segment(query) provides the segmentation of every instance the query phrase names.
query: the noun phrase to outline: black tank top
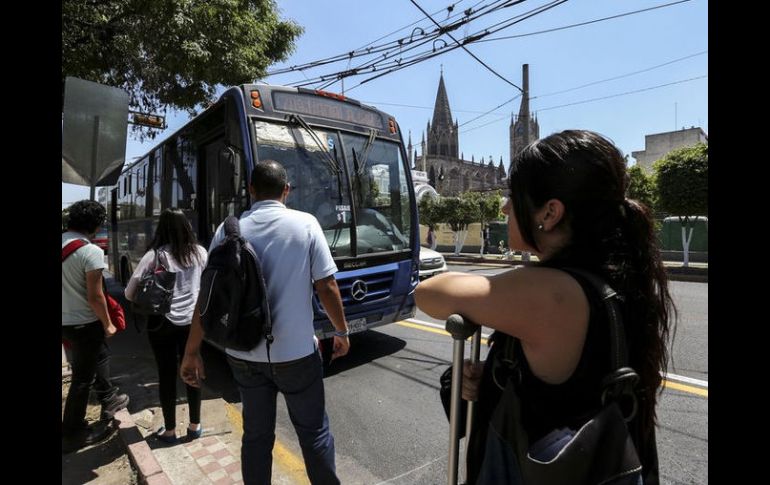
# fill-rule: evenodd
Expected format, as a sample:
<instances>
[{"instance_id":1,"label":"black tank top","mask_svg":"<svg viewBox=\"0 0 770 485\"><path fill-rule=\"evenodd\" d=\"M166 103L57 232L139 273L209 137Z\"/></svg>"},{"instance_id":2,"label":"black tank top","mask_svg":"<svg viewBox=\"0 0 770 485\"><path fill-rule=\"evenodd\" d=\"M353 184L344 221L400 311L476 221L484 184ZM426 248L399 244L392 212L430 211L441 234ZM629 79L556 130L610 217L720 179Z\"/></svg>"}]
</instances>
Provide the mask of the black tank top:
<instances>
[{"instance_id":1,"label":"black tank top","mask_svg":"<svg viewBox=\"0 0 770 485\"><path fill-rule=\"evenodd\" d=\"M515 354L519 359L521 374L521 381L517 389L522 402L522 420L532 443L555 428L567 426L573 429L578 429L600 408L601 380L610 370L610 342L607 310L597 291L589 281L579 274L562 269L576 279L583 289L589 304L589 322L583 350L577 366L572 375L563 383L555 385L546 383L535 376L531 370L518 340L505 336L514 342Z\"/></svg>"},{"instance_id":2,"label":"black tank top","mask_svg":"<svg viewBox=\"0 0 770 485\"><path fill-rule=\"evenodd\" d=\"M589 320L586 338L579 362L573 374L563 383L555 385L543 382L533 374L524 354L519 340L496 330L491 338L493 346L486 362L481 384L478 414L474 423L474 434L485 429L489 419L501 395L503 382L495 384L494 360L512 355L518 363L519 372L514 372L522 409L522 422L532 444L552 430L566 426L574 430L578 429L601 408L601 381L611 370L609 320L606 307L597 289L583 276L566 268L554 268L569 273L581 286L589 304ZM650 440L640 449L638 420L632 420L629 429L644 469L644 484L658 484L658 465L655 438L653 432ZM474 477L484 451L478 449L468 455L468 466ZM483 446L483 431L473 438L474 446Z\"/></svg>"}]
</instances>

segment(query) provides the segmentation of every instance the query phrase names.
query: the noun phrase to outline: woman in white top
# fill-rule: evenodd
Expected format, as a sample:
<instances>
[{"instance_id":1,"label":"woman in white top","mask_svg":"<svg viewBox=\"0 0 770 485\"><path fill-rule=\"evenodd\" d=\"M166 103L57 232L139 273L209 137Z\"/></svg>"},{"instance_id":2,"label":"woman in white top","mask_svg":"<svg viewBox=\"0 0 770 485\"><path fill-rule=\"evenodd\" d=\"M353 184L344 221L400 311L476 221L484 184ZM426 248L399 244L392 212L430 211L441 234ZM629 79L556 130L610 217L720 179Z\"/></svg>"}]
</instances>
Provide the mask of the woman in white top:
<instances>
[{"instance_id":1,"label":"woman in white top","mask_svg":"<svg viewBox=\"0 0 770 485\"><path fill-rule=\"evenodd\" d=\"M154 237L146 253L135 270L125 290L126 298L133 302L141 276L154 265L155 252L159 251L159 261L168 271L177 273L170 311L164 315L150 315L147 322L148 336L158 366L159 394L165 424L154 436L167 443L177 443L175 414L178 366L183 356L199 291L202 271L206 264L208 253L198 242L190 224L182 210L171 208L162 211ZM198 438L202 432L200 421L201 394L199 388L186 386L189 414L188 439Z\"/></svg>"}]
</instances>

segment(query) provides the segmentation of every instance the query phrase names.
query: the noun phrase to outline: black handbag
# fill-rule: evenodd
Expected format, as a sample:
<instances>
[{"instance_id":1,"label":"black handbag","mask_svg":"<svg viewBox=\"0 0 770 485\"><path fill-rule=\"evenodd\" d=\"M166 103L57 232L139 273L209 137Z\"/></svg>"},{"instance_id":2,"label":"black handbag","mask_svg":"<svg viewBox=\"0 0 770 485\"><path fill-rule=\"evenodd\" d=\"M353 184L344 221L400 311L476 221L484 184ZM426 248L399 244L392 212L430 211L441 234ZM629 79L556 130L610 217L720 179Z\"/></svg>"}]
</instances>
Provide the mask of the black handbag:
<instances>
[{"instance_id":1,"label":"black handbag","mask_svg":"<svg viewBox=\"0 0 770 485\"><path fill-rule=\"evenodd\" d=\"M530 442L521 419L522 404L517 389L520 373L516 355L499 349L496 358L504 364L494 365L493 380L502 392L488 422L478 422L479 426L489 424L482 429L474 423L470 438L471 446L477 449L469 455L468 472L468 483L483 485L504 483L549 485L562 484L579 485L642 484L642 465L627 425L635 417L637 404L635 390L639 375L627 365L627 352L624 331L615 291L598 277L580 270L568 269L587 279L599 291L608 312L611 344L612 371L604 378L601 408L578 430L556 429L534 443ZM657 477L657 470L651 475L645 469L645 475ZM508 357L507 362L500 359L504 355ZM500 379L500 369L504 370Z\"/></svg>"},{"instance_id":2,"label":"black handbag","mask_svg":"<svg viewBox=\"0 0 770 485\"><path fill-rule=\"evenodd\" d=\"M133 307L135 312L143 315L166 315L170 310L176 278L176 273L168 270L166 266L161 262L160 258L161 250L156 250L153 265L145 271L140 280L134 300Z\"/></svg>"}]
</instances>

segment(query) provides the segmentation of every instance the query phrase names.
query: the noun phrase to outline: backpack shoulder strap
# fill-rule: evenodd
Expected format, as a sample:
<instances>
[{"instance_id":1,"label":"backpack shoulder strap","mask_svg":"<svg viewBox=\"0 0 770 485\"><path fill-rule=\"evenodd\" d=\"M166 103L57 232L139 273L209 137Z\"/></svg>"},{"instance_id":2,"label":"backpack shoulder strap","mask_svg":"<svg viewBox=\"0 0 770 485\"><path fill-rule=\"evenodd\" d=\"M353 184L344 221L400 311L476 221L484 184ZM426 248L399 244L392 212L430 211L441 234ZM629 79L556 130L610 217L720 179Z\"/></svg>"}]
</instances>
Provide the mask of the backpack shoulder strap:
<instances>
[{"instance_id":1,"label":"backpack shoulder strap","mask_svg":"<svg viewBox=\"0 0 770 485\"><path fill-rule=\"evenodd\" d=\"M88 245L89 243L82 239L77 239L72 241L66 245L62 249L62 263L73 253L82 247Z\"/></svg>"},{"instance_id":2,"label":"backpack shoulder strap","mask_svg":"<svg viewBox=\"0 0 770 485\"><path fill-rule=\"evenodd\" d=\"M627 422L635 417L638 404L636 394L636 385L639 380L638 374L629 366L625 330L618 302L622 300L621 296L601 278L592 273L576 268L561 268L568 272L577 274L588 280L598 292L605 304L607 311L609 323L611 370L602 381L602 403L608 400L618 401L624 396L630 399L631 409L623 419Z\"/></svg>"},{"instance_id":3,"label":"backpack shoulder strap","mask_svg":"<svg viewBox=\"0 0 770 485\"><path fill-rule=\"evenodd\" d=\"M611 364L613 369L618 369L624 367L628 364L628 357L624 327L618 302L621 298L614 289L601 278L590 272L581 269L573 268L561 268L565 271L578 274L588 281L596 290L604 303L607 311L609 322L611 353Z\"/></svg>"}]
</instances>

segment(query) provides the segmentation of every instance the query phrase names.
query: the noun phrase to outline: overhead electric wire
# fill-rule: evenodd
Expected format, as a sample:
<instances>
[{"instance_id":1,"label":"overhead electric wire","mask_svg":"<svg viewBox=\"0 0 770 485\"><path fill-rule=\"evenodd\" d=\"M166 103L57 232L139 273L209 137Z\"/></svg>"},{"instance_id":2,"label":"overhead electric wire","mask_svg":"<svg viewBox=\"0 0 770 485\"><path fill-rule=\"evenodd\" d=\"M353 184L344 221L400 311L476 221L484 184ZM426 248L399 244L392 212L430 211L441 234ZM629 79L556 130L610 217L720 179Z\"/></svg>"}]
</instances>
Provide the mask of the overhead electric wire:
<instances>
[{"instance_id":1,"label":"overhead electric wire","mask_svg":"<svg viewBox=\"0 0 770 485\"><path fill-rule=\"evenodd\" d=\"M436 108L432 106L421 106L404 104L372 101L359 100L363 103L373 106L378 106L382 105L389 106L393 106L410 108L430 110L434 110ZM490 113L488 111L464 110L456 109L452 109L453 112L461 113L484 114ZM520 93L517 97L521 96Z\"/></svg>"},{"instance_id":2,"label":"overhead electric wire","mask_svg":"<svg viewBox=\"0 0 770 485\"><path fill-rule=\"evenodd\" d=\"M684 60L708 53L708 49L700 52L676 59L654 66L644 69L621 75L589 83L563 90L531 97L530 100L568 92L610 81L615 80L649 71Z\"/></svg>"},{"instance_id":3,"label":"overhead electric wire","mask_svg":"<svg viewBox=\"0 0 770 485\"><path fill-rule=\"evenodd\" d=\"M628 12L616 15L565 26L528 33L501 37L496 38L479 40L478 43L518 38L552 32L590 24L612 19L618 18L630 15L667 7L682 3L688 2L693 0L680 0L675 2L670 3L639 10Z\"/></svg>"},{"instance_id":4,"label":"overhead electric wire","mask_svg":"<svg viewBox=\"0 0 770 485\"><path fill-rule=\"evenodd\" d=\"M447 45L437 50L449 49L444 52L435 52L431 54L427 54L423 57L407 64L396 67L377 75L368 78L362 81L348 90L349 91L358 87L361 85L380 77L429 59L463 46L457 44L449 45ZM524 16L524 17L497 29L497 31L507 28L515 24L539 14L568 0L557 0L548 5L536 8L525 14L513 17L515 19ZM485 30L480 34L473 34L465 37L463 44L467 44L478 41L481 38L494 32L489 31Z\"/></svg>"},{"instance_id":5,"label":"overhead electric wire","mask_svg":"<svg viewBox=\"0 0 770 485\"><path fill-rule=\"evenodd\" d=\"M529 101L536 99L546 97L551 95L560 94L609 81L619 79L652 70L700 55L708 52L708 50L675 59L658 65L613 77L581 85L576 87L541 95L531 96ZM459 125L460 127L468 124L482 117L487 114L491 113L496 109L504 105L509 103L519 97L520 95L517 96L486 112L482 115L465 122Z\"/></svg>"},{"instance_id":6,"label":"overhead electric wire","mask_svg":"<svg viewBox=\"0 0 770 485\"><path fill-rule=\"evenodd\" d=\"M328 64L342 61L356 57L367 56L391 49L402 47L406 37L372 47L369 46L391 35L423 21L427 19L424 17L404 27L379 38L354 50L321 59L268 72L265 77L291 72L307 70ZM480 9L475 11L473 9L485 0L481 0L466 10L453 15L447 18L447 20L462 15L468 16L473 13L477 13L486 9L491 5L509 0L496 0L491 4L484 6ZM435 33L427 33L421 28L423 32L422 36L430 36L437 37L442 34L438 31ZM447 10L451 8L465 0L460 0L446 8ZM498 7L494 7L490 12L497 10ZM441 9L434 13L439 13L445 9ZM411 35L410 40L407 45L412 42Z\"/></svg>"},{"instance_id":7,"label":"overhead electric wire","mask_svg":"<svg viewBox=\"0 0 770 485\"><path fill-rule=\"evenodd\" d=\"M320 75L309 80L287 83L288 85L297 86L327 82L324 87L331 85L338 80L348 76L362 74L361 72L372 68L372 72L382 67L383 61L395 55L400 55L436 39L443 35L442 29L440 28L426 34L423 29L420 37L405 43L412 46L404 49L404 43L396 44L391 41L390 46L383 44L383 48L369 52L369 48L366 53L355 54L355 51L351 51L351 58L378 53L384 51L391 51L376 58L370 60L351 69ZM466 23L473 21L499 9L504 8L513 0L496 0L475 11L467 8L464 12L466 17L458 21L444 25L443 30L454 30ZM391 65L400 64L401 58L390 62ZM332 62L335 62L348 58L345 54ZM303 65L303 69L308 68L307 65Z\"/></svg>"},{"instance_id":8,"label":"overhead electric wire","mask_svg":"<svg viewBox=\"0 0 770 485\"><path fill-rule=\"evenodd\" d=\"M642 92L682 83L705 78L709 75L704 75L654 86L626 92L607 96L559 105L545 108L541 108L536 110L538 112L554 109L597 101Z\"/></svg>"},{"instance_id":9,"label":"overhead electric wire","mask_svg":"<svg viewBox=\"0 0 770 485\"><path fill-rule=\"evenodd\" d=\"M522 93L519 94L495 107L470 120L467 121L459 125L458 128L468 124L491 113L497 109L513 101L522 96Z\"/></svg>"},{"instance_id":10,"label":"overhead electric wire","mask_svg":"<svg viewBox=\"0 0 770 485\"><path fill-rule=\"evenodd\" d=\"M393 72L438 55L437 52L447 48L452 50L465 44L474 41L477 34L466 36L461 44L449 45L444 40L444 45L436 50L435 43L443 34L452 35L447 32L455 30L488 14L501 9L509 7L527 0L499 0L490 3L475 11L471 8L464 11L466 15L463 19L449 24L439 25L431 17L431 21L438 25L437 29L418 40L419 44L411 46L405 50L400 45L397 51L383 55L376 59L372 59L352 69L323 75L319 82L325 82L319 89L326 89L344 77L362 74L369 69L373 72L391 67L394 71L386 71L386 73ZM407 58L405 64L403 54L433 40L433 47L431 51L425 51ZM384 63L388 58L399 54L399 59ZM298 84L290 82L290 85L304 86L311 83ZM377 75L370 79L381 77ZM426 56L422 60L420 56Z\"/></svg>"},{"instance_id":11,"label":"overhead electric wire","mask_svg":"<svg viewBox=\"0 0 770 485\"><path fill-rule=\"evenodd\" d=\"M488 70L508 84L522 91L523 89L498 73L470 51L464 46L450 33L446 31L446 35L448 36L467 53ZM441 30L441 25L436 22L415 0L410 0L410 2L418 8L424 14ZM525 0L520 0L512 5L523 2Z\"/></svg>"},{"instance_id":12,"label":"overhead electric wire","mask_svg":"<svg viewBox=\"0 0 770 485\"><path fill-rule=\"evenodd\" d=\"M578 101L550 107L533 110L534 113L571 106L593 102L643 92L660 88L692 81L709 77L708 74L682 80L662 84L649 87L601 97ZM464 130L463 133L465 133L504 120L508 117L506 116L500 118L475 127Z\"/></svg>"}]
</instances>

